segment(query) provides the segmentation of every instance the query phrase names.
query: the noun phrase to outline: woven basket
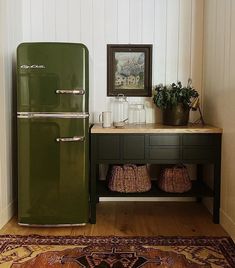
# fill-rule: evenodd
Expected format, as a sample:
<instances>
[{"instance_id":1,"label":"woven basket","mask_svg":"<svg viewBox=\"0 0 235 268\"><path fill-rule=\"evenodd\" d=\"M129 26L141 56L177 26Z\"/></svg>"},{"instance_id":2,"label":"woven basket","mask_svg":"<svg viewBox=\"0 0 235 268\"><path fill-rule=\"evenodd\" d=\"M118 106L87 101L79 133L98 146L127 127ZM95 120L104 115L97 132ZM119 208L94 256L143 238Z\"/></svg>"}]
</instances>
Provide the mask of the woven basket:
<instances>
[{"instance_id":1,"label":"woven basket","mask_svg":"<svg viewBox=\"0 0 235 268\"><path fill-rule=\"evenodd\" d=\"M132 165L127 164L129 165L117 166L113 166L110 174L108 187L112 191L126 193L145 192L150 190L151 188L151 182L146 165L138 166L131 164Z\"/></svg>"},{"instance_id":2,"label":"woven basket","mask_svg":"<svg viewBox=\"0 0 235 268\"><path fill-rule=\"evenodd\" d=\"M175 193L181 193L189 191L191 189L192 185L187 169L184 165L179 165L181 166L175 166L171 168L165 168L162 172L159 179L158 180L158 187L162 190L166 192Z\"/></svg>"}]
</instances>

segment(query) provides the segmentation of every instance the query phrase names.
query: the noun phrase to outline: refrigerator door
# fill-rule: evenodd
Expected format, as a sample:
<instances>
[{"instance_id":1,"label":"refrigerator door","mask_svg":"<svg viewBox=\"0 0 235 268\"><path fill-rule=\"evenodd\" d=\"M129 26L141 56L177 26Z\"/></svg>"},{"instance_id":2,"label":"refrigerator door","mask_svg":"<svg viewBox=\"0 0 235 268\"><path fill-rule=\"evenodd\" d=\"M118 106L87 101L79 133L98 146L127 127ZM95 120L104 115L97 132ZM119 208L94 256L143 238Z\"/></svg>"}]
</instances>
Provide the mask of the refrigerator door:
<instances>
[{"instance_id":1,"label":"refrigerator door","mask_svg":"<svg viewBox=\"0 0 235 268\"><path fill-rule=\"evenodd\" d=\"M89 211L88 206L89 202L88 198L88 151L89 142L88 129L89 119L77 117L68 118L68 113L66 118L46 117L18 117L18 157L19 169L18 174L19 178L18 193L19 200L18 215L19 224L34 225L59 225L82 224L88 222Z\"/></svg>"},{"instance_id":2,"label":"refrigerator door","mask_svg":"<svg viewBox=\"0 0 235 268\"><path fill-rule=\"evenodd\" d=\"M17 100L18 112L88 112L88 91L89 87L88 74L88 50L83 44L63 43L21 43L17 49L17 81L18 85L17 94Z\"/></svg>"}]
</instances>

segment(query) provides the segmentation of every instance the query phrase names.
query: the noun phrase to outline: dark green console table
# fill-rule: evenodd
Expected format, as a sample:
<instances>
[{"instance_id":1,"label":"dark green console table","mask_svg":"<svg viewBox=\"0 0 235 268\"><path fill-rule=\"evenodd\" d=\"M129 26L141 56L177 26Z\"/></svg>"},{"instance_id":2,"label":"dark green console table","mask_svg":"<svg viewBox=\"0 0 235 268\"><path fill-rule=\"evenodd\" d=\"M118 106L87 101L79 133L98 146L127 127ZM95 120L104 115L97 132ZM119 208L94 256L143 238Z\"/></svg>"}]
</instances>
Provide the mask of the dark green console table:
<instances>
[{"instance_id":1,"label":"dark green console table","mask_svg":"<svg viewBox=\"0 0 235 268\"><path fill-rule=\"evenodd\" d=\"M99 125L94 125L91 129L91 137L90 180L90 223L96 223L96 205L100 197L196 197L198 201L203 197L213 197L213 219L214 223L219 223L220 198L221 148L221 143L222 129L210 126L205 126L191 125L184 127L170 127L154 124L147 124L145 125L138 125L134 126L128 125L121 129L109 128L103 128ZM147 164L174 164L181 163L197 165L197 180L193 181L192 189L188 192L180 194L168 193L162 191L158 189L155 182L152 183L152 187L150 191L143 193L121 193L109 191L106 181L99 180L99 164L126 164L124 163ZM214 169L213 190L208 187L203 181L203 166L206 164L212 164Z\"/></svg>"}]
</instances>

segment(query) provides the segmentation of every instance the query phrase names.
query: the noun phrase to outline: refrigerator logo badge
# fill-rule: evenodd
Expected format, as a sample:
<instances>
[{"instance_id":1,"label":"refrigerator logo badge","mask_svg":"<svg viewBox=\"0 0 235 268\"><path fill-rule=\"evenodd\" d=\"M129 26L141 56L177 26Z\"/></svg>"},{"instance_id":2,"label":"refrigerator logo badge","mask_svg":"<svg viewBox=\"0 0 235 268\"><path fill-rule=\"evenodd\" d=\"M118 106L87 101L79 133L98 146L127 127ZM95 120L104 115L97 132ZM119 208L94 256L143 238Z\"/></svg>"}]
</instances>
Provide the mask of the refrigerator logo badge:
<instances>
[{"instance_id":1,"label":"refrigerator logo badge","mask_svg":"<svg viewBox=\"0 0 235 268\"><path fill-rule=\"evenodd\" d=\"M43 69L46 67L43 65L21 65L20 68L25 69Z\"/></svg>"}]
</instances>

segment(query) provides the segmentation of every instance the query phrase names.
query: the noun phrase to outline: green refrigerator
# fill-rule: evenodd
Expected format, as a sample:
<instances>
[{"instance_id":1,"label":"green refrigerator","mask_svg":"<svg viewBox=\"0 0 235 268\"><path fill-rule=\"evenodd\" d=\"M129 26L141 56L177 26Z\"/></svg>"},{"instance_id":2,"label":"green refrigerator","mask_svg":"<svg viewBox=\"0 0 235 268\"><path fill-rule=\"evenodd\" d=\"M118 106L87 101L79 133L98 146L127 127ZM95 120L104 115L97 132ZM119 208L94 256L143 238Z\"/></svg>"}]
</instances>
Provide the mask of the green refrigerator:
<instances>
[{"instance_id":1,"label":"green refrigerator","mask_svg":"<svg viewBox=\"0 0 235 268\"><path fill-rule=\"evenodd\" d=\"M67 43L21 43L17 49L17 126L18 148L18 221L20 225L41 226L59 226L82 225L87 223L89 219L89 191L88 187L89 157L89 112L88 107L89 85L88 50L83 44Z\"/></svg>"}]
</instances>

